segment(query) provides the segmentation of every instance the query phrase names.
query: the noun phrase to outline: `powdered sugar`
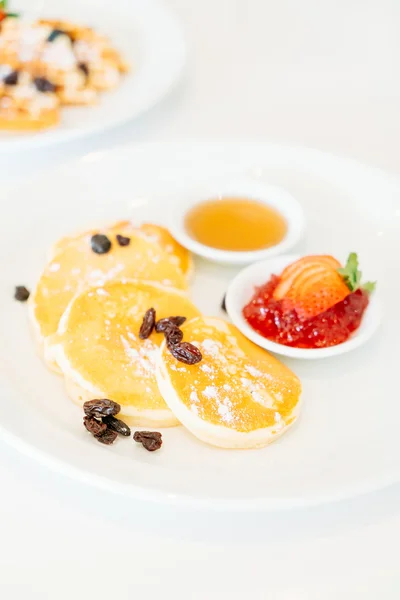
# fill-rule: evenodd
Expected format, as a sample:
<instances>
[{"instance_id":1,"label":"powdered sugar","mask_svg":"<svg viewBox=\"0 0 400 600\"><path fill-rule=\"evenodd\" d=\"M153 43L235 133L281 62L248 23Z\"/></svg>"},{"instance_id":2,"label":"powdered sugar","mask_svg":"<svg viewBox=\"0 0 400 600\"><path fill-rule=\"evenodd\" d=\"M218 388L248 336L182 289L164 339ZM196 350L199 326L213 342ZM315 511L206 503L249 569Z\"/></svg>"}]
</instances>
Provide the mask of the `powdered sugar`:
<instances>
[{"instance_id":1,"label":"powdered sugar","mask_svg":"<svg viewBox=\"0 0 400 600\"><path fill-rule=\"evenodd\" d=\"M210 398L214 398L214 399L218 398L218 391L216 387L214 386L207 386L203 391L202 393L205 397Z\"/></svg>"},{"instance_id":2,"label":"powdered sugar","mask_svg":"<svg viewBox=\"0 0 400 600\"><path fill-rule=\"evenodd\" d=\"M69 37L65 36L60 36L51 43L45 46L41 54L41 60L46 63L52 66L65 71L73 69L76 67L77 61L73 51Z\"/></svg>"},{"instance_id":3,"label":"powdered sugar","mask_svg":"<svg viewBox=\"0 0 400 600\"><path fill-rule=\"evenodd\" d=\"M218 341L210 339L206 339L202 341L201 346L202 349L205 354L210 356L213 358L217 358L221 356L221 352L223 347L221 343Z\"/></svg>"},{"instance_id":4,"label":"powdered sugar","mask_svg":"<svg viewBox=\"0 0 400 600\"><path fill-rule=\"evenodd\" d=\"M124 335L120 336L123 347L133 369L132 376L145 377L152 376L155 374L155 370L159 349L152 341L148 339L142 342L135 347L133 346L131 342L126 339Z\"/></svg>"},{"instance_id":5,"label":"powdered sugar","mask_svg":"<svg viewBox=\"0 0 400 600\"><path fill-rule=\"evenodd\" d=\"M254 377L260 377L262 376L262 372L260 371L255 367L253 365L247 364L245 367L245 369L248 373Z\"/></svg>"}]
</instances>

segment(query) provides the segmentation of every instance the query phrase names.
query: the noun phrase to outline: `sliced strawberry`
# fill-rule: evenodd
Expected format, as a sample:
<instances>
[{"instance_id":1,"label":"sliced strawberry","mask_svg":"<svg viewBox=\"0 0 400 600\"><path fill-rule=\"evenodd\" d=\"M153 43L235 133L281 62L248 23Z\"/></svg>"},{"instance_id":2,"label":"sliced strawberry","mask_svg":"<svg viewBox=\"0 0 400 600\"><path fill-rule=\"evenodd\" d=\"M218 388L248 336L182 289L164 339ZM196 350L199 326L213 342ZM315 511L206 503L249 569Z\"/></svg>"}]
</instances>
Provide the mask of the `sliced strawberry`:
<instances>
[{"instance_id":1,"label":"sliced strawberry","mask_svg":"<svg viewBox=\"0 0 400 600\"><path fill-rule=\"evenodd\" d=\"M324 312L348 296L350 291L339 274L333 268L327 267L323 270L314 268L307 273L300 275L294 280L292 285L285 297L286 301L290 303L302 320L305 320Z\"/></svg>"},{"instance_id":2,"label":"sliced strawberry","mask_svg":"<svg viewBox=\"0 0 400 600\"><path fill-rule=\"evenodd\" d=\"M341 267L339 262L334 257L327 255L311 255L302 258L289 265L285 268L280 277L280 282L274 292L274 298L278 300L284 298L292 285L295 278L305 271L306 269L316 267L329 267L335 270Z\"/></svg>"}]
</instances>

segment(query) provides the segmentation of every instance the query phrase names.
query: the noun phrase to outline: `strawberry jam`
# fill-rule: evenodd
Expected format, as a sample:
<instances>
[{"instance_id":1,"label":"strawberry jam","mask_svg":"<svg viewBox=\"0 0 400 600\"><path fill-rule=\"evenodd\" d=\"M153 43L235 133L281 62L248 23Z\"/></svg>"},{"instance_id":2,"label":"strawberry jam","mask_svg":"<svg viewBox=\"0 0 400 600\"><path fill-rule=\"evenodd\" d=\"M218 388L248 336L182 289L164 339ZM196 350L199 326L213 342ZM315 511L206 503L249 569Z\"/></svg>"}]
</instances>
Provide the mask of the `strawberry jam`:
<instances>
[{"instance_id":1,"label":"strawberry jam","mask_svg":"<svg viewBox=\"0 0 400 600\"><path fill-rule=\"evenodd\" d=\"M243 314L246 320L258 333L274 342L289 346L301 348L322 348L337 345L346 341L351 335L360 326L363 315L369 303L369 294L361 289L351 293L343 300L324 312L311 318L301 321L295 309L288 307L284 300L276 300L272 297L279 280L278 276L272 276L268 282L255 290L253 297L243 310Z\"/></svg>"}]
</instances>

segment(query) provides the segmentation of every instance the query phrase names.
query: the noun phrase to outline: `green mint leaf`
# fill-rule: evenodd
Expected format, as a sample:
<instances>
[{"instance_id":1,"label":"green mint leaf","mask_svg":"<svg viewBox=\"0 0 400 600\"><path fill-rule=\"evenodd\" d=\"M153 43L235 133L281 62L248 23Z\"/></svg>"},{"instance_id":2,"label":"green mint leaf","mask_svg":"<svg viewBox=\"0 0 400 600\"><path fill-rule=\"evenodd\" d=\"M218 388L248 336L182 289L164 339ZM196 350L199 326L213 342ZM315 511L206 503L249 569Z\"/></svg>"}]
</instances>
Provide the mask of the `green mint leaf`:
<instances>
[{"instance_id":1,"label":"green mint leaf","mask_svg":"<svg viewBox=\"0 0 400 600\"><path fill-rule=\"evenodd\" d=\"M361 287L363 290L369 293L371 293L375 291L376 285L377 282L365 282Z\"/></svg>"},{"instance_id":2,"label":"green mint leaf","mask_svg":"<svg viewBox=\"0 0 400 600\"><path fill-rule=\"evenodd\" d=\"M357 254L353 252L349 254L345 267L338 269L338 272L343 278L350 291L355 291L360 285L362 273L358 270L358 259Z\"/></svg>"},{"instance_id":3,"label":"green mint leaf","mask_svg":"<svg viewBox=\"0 0 400 600\"><path fill-rule=\"evenodd\" d=\"M361 284L362 276L362 272L358 269L359 265L358 258L357 254L353 252L349 254L345 267L338 269L338 273L342 276L345 283L348 287L351 292L353 292L361 288L366 292L371 293L375 290L376 282L366 282L365 284Z\"/></svg>"},{"instance_id":4,"label":"green mint leaf","mask_svg":"<svg viewBox=\"0 0 400 600\"><path fill-rule=\"evenodd\" d=\"M7 0L0 0L0 9L4 11L6 10L7 6Z\"/></svg>"}]
</instances>

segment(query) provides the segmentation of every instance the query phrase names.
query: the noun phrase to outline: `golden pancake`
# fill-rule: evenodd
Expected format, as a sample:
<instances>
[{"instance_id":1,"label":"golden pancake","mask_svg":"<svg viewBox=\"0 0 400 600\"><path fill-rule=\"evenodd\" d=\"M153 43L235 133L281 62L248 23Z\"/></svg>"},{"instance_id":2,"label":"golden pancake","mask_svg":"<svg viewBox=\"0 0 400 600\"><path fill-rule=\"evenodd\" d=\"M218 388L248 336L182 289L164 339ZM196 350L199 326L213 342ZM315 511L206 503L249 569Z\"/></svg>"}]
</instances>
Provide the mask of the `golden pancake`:
<instances>
[{"instance_id":1,"label":"golden pancake","mask_svg":"<svg viewBox=\"0 0 400 600\"><path fill-rule=\"evenodd\" d=\"M100 284L114 278L132 278L158 282L179 289L186 289L186 280L168 253L164 252L159 245L130 230L129 235L130 241L129 245L121 246L117 241L115 231L106 229L95 232L106 234L112 244L109 252L102 254L95 253L90 245L93 232L82 234L74 238L68 238L68 243L64 240L57 246L57 251L45 268L35 289L29 299L31 317L38 341L42 342L57 331L60 319L67 306L76 293L86 285Z\"/></svg>"},{"instance_id":2,"label":"golden pancake","mask_svg":"<svg viewBox=\"0 0 400 600\"><path fill-rule=\"evenodd\" d=\"M121 414L133 418L136 425L151 426L164 426L175 425L179 422L168 408L159 392L155 375L156 362L164 335L154 331L147 340L141 340L138 336L144 313L151 307L155 309L157 319L178 315L190 318L197 316L199 312L184 292L153 283L127 280L106 282L104 285L86 289L73 299L61 320L58 332L52 339L50 350L66 379L68 393L73 400L80 404L89 399L108 398L121 404Z\"/></svg>"},{"instance_id":3,"label":"golden pancake","mask_svg":"<svg viewBox=\"0 0 400 600\"><path fill-rule=\"evenodd\" d=\"M159 225L150 223L143 223L139 229L145 234L147 238L160 244L164 250L176 258L176 262L186 277L190 278L193 268L193 263L191 254L187 249L182 246L175 240L167 229Z\"/></svg>"},{"instance_id":4,"label":"golden pancake","mask_svg":"<svg viewBox=\"0 0 400 600\"><path fill-rule=\"evenodd\" d=\"M219 319L199 317L183 325L184 341L197 345L203 356L202 361L194 365L188 365L178 361L163 342L157 368L157 379L160 391L169 407L182 424L201 440L216 446L228 448L248 448L261 447L273 441L288 429L295 421L300 411L301 387L299 379L284 365L271 355L248 340L232 325Z\"/></svg>"},{"instance_id":5,"label":"golden pancake","mask_svg":"<svg viewBox=\"0 0 400 600\"><path fill-rule=\"evenodd\" d=\"M159 225L151 223L144 223L136 227L131 221L120 221L106 227L107 231L112 234L118 234L129 237L133 232L143 234L148 241L159 244L164 251L171 256L171 260L182 272L186 278L190 278L193 268L193 263L191 253L174 239L167 229ZM61 238L52 248L50 258L51 258L77 237L77 236ZM99 228L95 229L78 234L80 236L85 236L92 235L97 232Z\"/></svg>"}]
</instances>

